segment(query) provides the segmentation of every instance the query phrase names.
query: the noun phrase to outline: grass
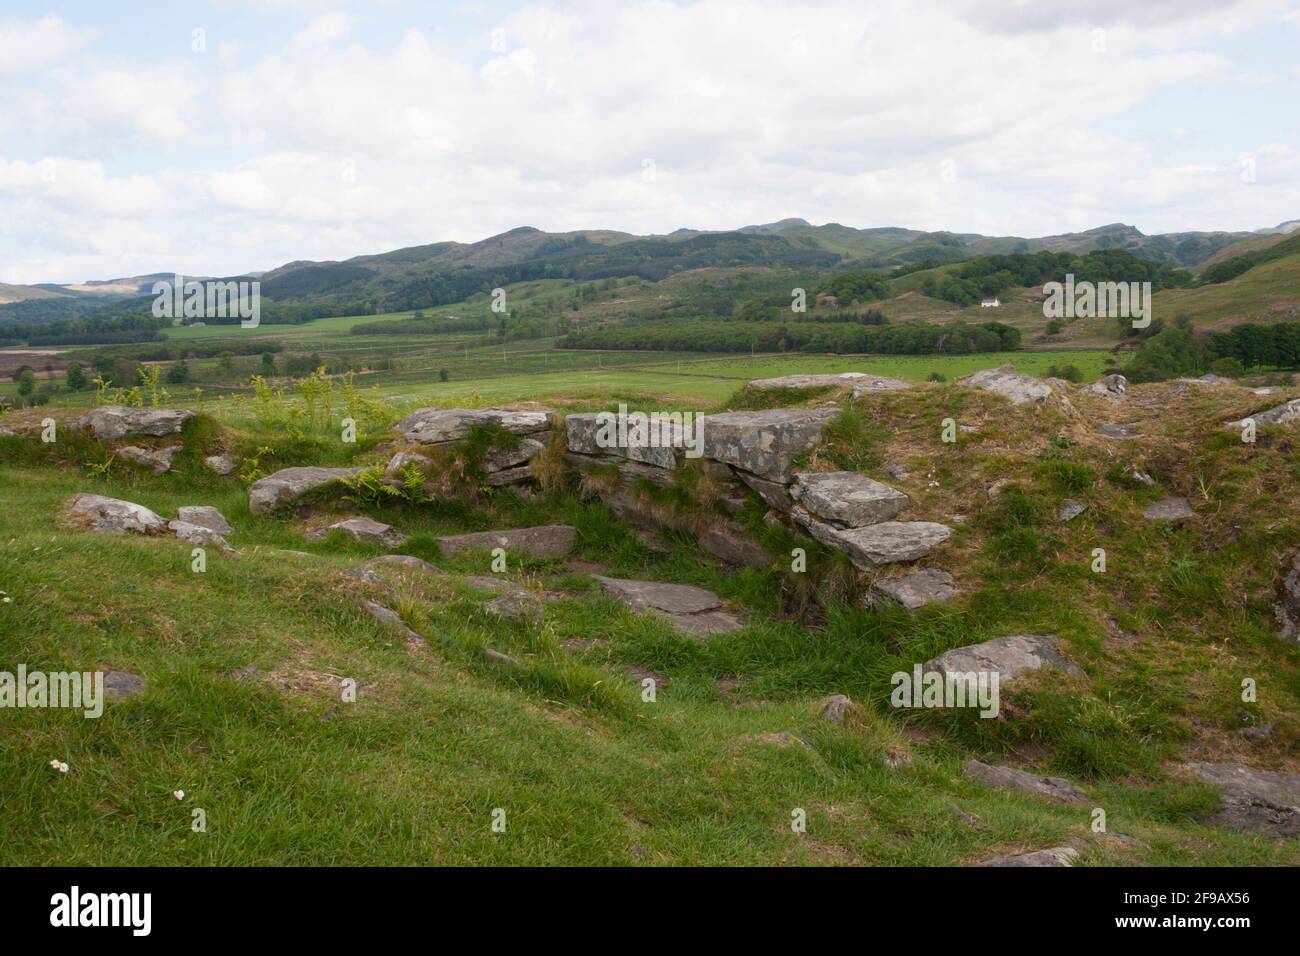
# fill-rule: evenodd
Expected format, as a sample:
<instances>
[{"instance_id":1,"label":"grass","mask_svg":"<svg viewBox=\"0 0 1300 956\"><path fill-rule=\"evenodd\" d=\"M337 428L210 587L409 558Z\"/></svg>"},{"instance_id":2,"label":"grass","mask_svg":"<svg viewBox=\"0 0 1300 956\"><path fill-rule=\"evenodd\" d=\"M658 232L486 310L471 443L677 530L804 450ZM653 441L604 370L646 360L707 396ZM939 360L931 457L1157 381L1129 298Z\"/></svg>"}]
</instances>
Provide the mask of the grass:
<instances>
[{"instance_id":1,"label":"grass","mask_svg":"<svg viewBox=\"0 0 1300 956\"><path fill-rule=\"evenodd\" d=\"M1076 395L1075 408L1022 408L948 384L867 396L840 418L810 458L873 475L908 492L914 520L970 516L934 561L957 576L963 596L915 614L834 601L835 555L810 546L808 579L785 570L790 538L764 525L753 501L739 520L765 532L773 567L726 572L707 559L690 534L667 533L670 551L654 553L604 508L562 488L530 499L495 492L476 501L362 507L324 499L306 515L251 516L242 483L210 475L197 462L215 443L276 450L270 464L383 460L372 438L347 448L325 433L293 439L247 412L192 424L176 472L159 478L119 463L97 478L87 466L106 452L69 431L56 447L0 436L0 584L13 601L0 606L0 669L122 669L147 678L145 694L109 704L99 721L61 710L0 710L0 820L23 839L0 840L0 863L121 864L960 864L1007 852L1073 843L1086 864L1297 864L1297 847L1203 826L1214 796L1170 772L1180 759L1237 759L1295 770L1300 652L1272 635L1268 585L1300 522L1269 503L1295 496L1300 452L1284 430L1266 430L1255 447L1221 439L1209 425L1247 410L1238 389L1206 389L1175 398L1168 385L1135 386L1127 408ZM577 558L614 574L710 587L746 614L744 630L700 643L604 597L581 566L510 555L508 576L555 595L539 625L503 623L482 610L488 596L460 578L489 572L486 553L441 557L438 534L555 522L578 528ZM1009 633L1057 633L1082 676L1043 675L1004 693L1005 720L892 709L889 676L950 648ZM214 504L234 524L237 555L209 550L206 573L191 571L191 547L171 540L73 532L58 519L65 501L83 490L134 500L169 518L181 504ZM337 537L306 542L301 530L363 510L411 535L401 550L433 562L445 573L431 577L385 567L381 586L341 573L381 550ZM1068 775L1088 788L1094 803L1070 808L981 787L959 772L969 755ZM709 361L708 375L660 373L664 381L717 382L688 400L720 404L752 370L747 360ZM1138 518L1142 505L1167 491L1193 496L1199 519L1182 527L1153 526ZM385 603L428 640L428 649L410 649L361 610L363 599ZM1079 416L1137 418L1141 438L1121 445L1096 439ZM840 692L863 705L860 719L839 727L818 719L818 702ZM1090 834L1092 805L1106 808L1111 829L1144 841L1130 849ZM1065 495L1085 499L1089 510L1066 527L1055 516ZM642 373L608 371L610 394L642 389ZM463 384L506 395L541 376ZM1275 725L1268 741L1249 745L1236 730L1265 720ZM1155 476L1156 489L1117 480L1130 462ZM823 589L824 610L808 619L799 589ZM974 429L945 444L938 423L949 416ZM602 400L602 389L574 390L557 394L578 406ZM805 364L762 371L823 371L836 360L797 356ZM651 703L631 667L662 678ZM1240 703L1241 677L1259 680L1259 702ZM521 662L512 670L483 658L489 645ZM1094 547L1106 548L1107 573L1089 570ZM985 488L1002 476L1015 482L992 502ZM808 833L790 831L793 809L807 811ZM358 681L356 702L342 701L342 678ZM190 830L195 807L207 813L207 833ZM506 832L491 831L493 810L505 810ZM884 474L885 464L904 466L906 480ZM47 767L56 757L71 764L65 776ZM260 680L229 676L252 665Z\"/></svg>"}]
</instances>

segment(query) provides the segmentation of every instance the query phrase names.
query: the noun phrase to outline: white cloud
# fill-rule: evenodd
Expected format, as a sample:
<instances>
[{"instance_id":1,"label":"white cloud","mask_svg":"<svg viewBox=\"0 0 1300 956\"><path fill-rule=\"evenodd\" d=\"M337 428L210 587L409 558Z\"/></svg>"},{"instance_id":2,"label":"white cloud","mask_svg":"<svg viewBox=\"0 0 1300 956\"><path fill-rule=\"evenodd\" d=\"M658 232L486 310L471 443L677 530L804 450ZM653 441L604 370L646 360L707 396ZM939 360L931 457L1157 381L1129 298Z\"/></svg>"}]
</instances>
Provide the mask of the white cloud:
<instances>
[{"instance_id":1,"label":"white cloud","mask_svg":"<svg viewBox=\"0 0 1300 956\"><path fill-rule=\"evenodd\" d=\"M35 21L24 21L12 19L0 20L0 75L18 74L45 67L66 57L92 39L92 30L68 27L60 17L51 15Z\"/></svg>"},{"instance_id":2,"label":"white cloud","mask_svg":"<svg viewBox=\"0 0 1300 956\"><path fill-rule=\"evenodd\" d=\"M5 281L34 281L103 259L90 275L125 272L144 247L165 259L147 268L226 273L302 258L337 258L441 239L476 239L518 225L666 232L681 226L727 228L794 215L818 221L1032 235L1128 220L1148 231L1266 225L1300 201L1292 128L1264 142L1235 134L1205 144L1197 93L1255 83L1272 72L1259 63L1235 61L1215 40L1226 32L1278 22L1282 10L1273 0L1132 4L1102 0L1058 7L970 0L959 7L889 0L865 6L854 0L606 4L582 0L566 4L527 3L494 23L505 46L494 50L481 21L464 33L415 25L378 42L362 16L333 11L309 18L270 51L225 28L215 57L143 62L93 56L49 70L44 83L18 88L0 125L7 142L21 129L35 154L0 166L0 209L11 221L52 211L39 236L46 255L0 256ZM41 189L29 172L43 154L83 158L89 184L98 168L105 196ZM1260 156L1260 180L1247 191L1229 169L1242 152ZM149 224L142 245L127 246L124 221ZM1184 109L1140 115L1156 98ZM1105 52L1093 52L1095 24L1105 27ZM640 177L645 158L655 162L655 182ZM117 252L97 240L122 234Z\"/></svg>"}]
</instances>

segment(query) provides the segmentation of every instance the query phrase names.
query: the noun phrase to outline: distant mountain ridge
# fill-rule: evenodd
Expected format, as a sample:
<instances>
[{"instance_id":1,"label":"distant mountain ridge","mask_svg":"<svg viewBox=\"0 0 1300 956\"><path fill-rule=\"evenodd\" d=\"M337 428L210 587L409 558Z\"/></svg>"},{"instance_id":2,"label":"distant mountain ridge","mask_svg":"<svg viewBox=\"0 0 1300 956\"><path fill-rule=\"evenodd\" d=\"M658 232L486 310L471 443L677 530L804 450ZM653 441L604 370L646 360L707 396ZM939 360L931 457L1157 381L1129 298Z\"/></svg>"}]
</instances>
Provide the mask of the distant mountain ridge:
<instances>
[{"instance_id":1,"label":"distant mountain ridge","mask_svg":"<svg viewBox=\"0 0 1300 956\"><path fill-rule=\"evenodd\" d=\"M1263 236L1283 236L1300 227L1300 219L1252 232L1188 232L1147 235L1129 224L1113 223L1082 231L1034 238L887 227L854 228L837 223L813 225L800 217L726 230L678 229L666 235L645 235L598 229L551 233L526 225L471 243L445 241L337 260L288 262L259 275L264 295L276 301L377 300L399 309L406 302L459 296L483 284L558 277L591 279L633 274L655 281L684 270L709 267L767 266L792 268L846 266L887 270L900 265L953 261L978 255L1045 251L1084 253L1102 249L1124 249L1139 257L1181 268L1195 268L1235 244L1257 244ZM0 304L51 297L116 299L147 294L154 280L168 276L162 273L76 284L0 285Z\"/></svg>"}]
</instances>

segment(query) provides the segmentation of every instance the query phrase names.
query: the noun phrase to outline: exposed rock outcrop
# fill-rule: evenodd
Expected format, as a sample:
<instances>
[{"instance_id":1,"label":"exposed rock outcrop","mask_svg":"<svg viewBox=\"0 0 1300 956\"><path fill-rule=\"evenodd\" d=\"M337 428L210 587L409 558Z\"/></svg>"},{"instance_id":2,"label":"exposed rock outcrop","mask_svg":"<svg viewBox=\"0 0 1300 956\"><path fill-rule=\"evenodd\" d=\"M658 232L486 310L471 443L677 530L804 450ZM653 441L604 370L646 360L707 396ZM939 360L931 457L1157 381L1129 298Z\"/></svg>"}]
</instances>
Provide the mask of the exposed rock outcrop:
<instances>
[{"instance_id":1,"label":"exposed rock outcrop","mask_svg":"<svg viewBox=\"0 0 1300 956\"><path fill-rule=\"evenodd\" d=\"M987 785L1003 789L1015 790L1065 803L1084 803L1088 798L1085 792L1064 778L1039 775L1006 766L989 765L977 760L967 760L963 767L965 774Z\"/></svg>"},{"instance_id":2,"label":"exposed rock outcrop","mask_svg":"<svg viewBox=\"0 0 1300 956\"><path fill-rule=\"evenodd\" d=\"M1300 642L1300 552L1296 552L1284 570L1284 574L1276 589L1278 600L1273 609L1279 625L1279 636L1287 640Z\"/></svg>"},{"instance_id":3,"label":"exposed rock outcrop","mask_svg":"<svg viewBox=\"0 0 1300 956\"><path fill-rule=\"evenodd\" d=\"M1218 787L1222 808L1209 822L1236 832L1257 832L1270 837L1280 838L1300 835L1300 773L1293 773L1259 770L1239 764L1225 763L1189 763L1188 767L1197 777Z\"/></svg>"},{"instance_id":4,"label":"exposed rock outcrop","mask_svg":"<svg viewBox=\"0 0 1300 956\"><path fill-rule=\"evenodd\" d=\"M1053 394L1053 387L1041 379L1019 372L1011 364L1005 364L997 368L982 371L958 380L960 384L965 384L1002 395L1016 405L1044 401Z\"/></svg>"},{"instance_id":5,"label":"exposed rock outcrop","mask_svg":"<svg viewBox=\"0 0 1300 956\"><path fill-rule=\"evenodd\" d=\"M1070 867L1078 856L1078 851L1068 845L1040 850L996 857L974 864L979 867Z\"/></svg>"},{"instance_id":6,"label":"exposed rock outcrop","mask_svg":"<svg viewBox=\"0 0 1300 956\"><path fill-rule=\"evenodd\" d=\"M1124 400L1129 382L1122 374L1113 373L1102 377L1097 381L1083 387L1080 391L1084 393L1098 396L1117 401Z\"/></svg>"},{"instance_id":7,"label":"exposed rock outcrop","mask_svg":"<svg viewBox=\"0 0 1300 956\"><path fill-rule=\"evenodd\" d=\"M1064 658L1058 647L1058 638L1053 635L1012 635L954 649L938 656L923 664L923 671L937 671L947 674L964 674L974 672L997 672L1001 682L1005 682L1024 672L1047 668L1056 668L1072 674L1080 673L1079 668Z\"/></svg>"},{"instance_id":8,"label":"exposed rock outcrop","mask_svg":"<svg viewBox=\"0 0 1300 956\"><path fill-rule=\"evenodd\" d=\"M1252 421L1258 427L1289 424L1300 420L1300 397L1282 404L1237 420L1225 423L1224 429L1239 430L1244 428L1247 421Z\"/></svg>"}]
</instances>

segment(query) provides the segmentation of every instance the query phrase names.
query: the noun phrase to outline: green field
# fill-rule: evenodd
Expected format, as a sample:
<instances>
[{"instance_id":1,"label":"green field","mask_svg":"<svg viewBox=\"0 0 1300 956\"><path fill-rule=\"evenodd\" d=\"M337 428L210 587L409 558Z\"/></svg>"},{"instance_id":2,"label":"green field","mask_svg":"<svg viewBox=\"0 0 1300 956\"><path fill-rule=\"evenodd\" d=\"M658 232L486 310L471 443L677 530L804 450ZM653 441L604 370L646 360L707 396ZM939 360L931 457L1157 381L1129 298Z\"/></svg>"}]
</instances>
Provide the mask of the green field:
<instances>
[{"instance_id":1,"label":"green field","mask_svg":"<svg viewBox=\"0 0 1300 956\"><path fill-rule=\"evenodd\" d=\"M1029 409L947 383L865 399L820 454L888 480L879 463L904 460L916 518L969 514L939 558L962 585L954 601L915 613L850 600L835 555L767 526L756 498L736 520L774 555L770 566L728 571L709 558L691 532L663 528L663 552L566 483L527 497L507 493L382 504L333 498L273 516L250 514L246 483L207 472L201 457L221 446L263 466L384 462L399 404L540 397L586 405L610 395L669 394L712 406L753 375L858 369L922 378L934 365L899 359L803 356L672 363L392 387L355 446L338 443L338 402L328 425L306 431L284 402L263 422L245 397L205 406L218 420L193 424L172 473L156 478L83 438L0 437L0 585L0 661L46 670L119 669L144 676L147 690L90 721L69 710L0 712L0 804L15 839L0 841L0 864L248 864L963 865L997 854L1071 844L1083 865L1296 865L1297 844L1207 826L1215 795L1179 775L1175 763L1253 745L1266 765L1294 760L1300 651L1276 638L1262 582L1299 529L1293 516L1259 504L1293 492L1296 470L1281 442L1249 448L1206 432L1201 423L1238 412L1250 394L1137 392L1161 467L1156 488L1123 480L1105 448L1055 439L1078 422L1058 405ZM1032 680L1004 698L1008 719L897 711L889 705L889 676L943 651L997 635L1057 633L1083 673ZM487 552L444 555L433 538L441 534L553 523L578 529L573 559L511 556L506 576L550 597L541 623L500 621L484 608L492 596L465 579L488 571ZM171 539L83 533L59 519L67 500L85 491L131 500L171 517L181 505L215 505L234 525L231 554L209 548L206 571L195 572L191 546ZM742 631L701 642L602 596L590 573L700 585L722 595L747 621ZM391 523L410 537L397 551L435 563L436 574L385 569L378 584L342 572L385 549L338 538L305 539L307 528L357 512ZM961 772L969 756L1068 776L1088 791L1087 804L1067 805L979 785ZM1174 529L1143 522L1140 509L1163 493L1195 489L1198 522ZM429 642L414 649L363 612L363 600L382 601ZM860 707L840 726L818 716L829 694L848 694ZM1054 512L1066 493L1088 501L1088 514L1064 530ZM953 411L977 430L945 445L934 422ZM792 541L811 549L807 576L786 570ZM1240 703L1240 675L1260 676L1260 702ZM1112 569L1102 578L1087 570L1093 547L1105 546ZM1238 730L1269 722L1269 741L1247 746ZM1095 806L1127 843L1091 831ZM985 487L1009 476L1021 485L993 502ZM1008 357L984 356L947 367L953 375ZM699 509L683 485L663 500ZM484 647L512 656L513 668L485 658ZM359 683L355 702L340 696L346 679ZM205 811L206 832L190 828L194 809ZM806 815L806 833L791 830L795 810ZM509 821L504 834L491 830L497 810ZM642 695L649 674L658 696Z\"/></svg>"}]
</instances>

